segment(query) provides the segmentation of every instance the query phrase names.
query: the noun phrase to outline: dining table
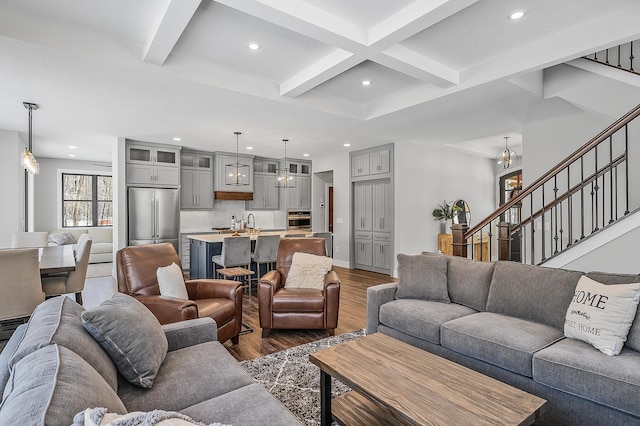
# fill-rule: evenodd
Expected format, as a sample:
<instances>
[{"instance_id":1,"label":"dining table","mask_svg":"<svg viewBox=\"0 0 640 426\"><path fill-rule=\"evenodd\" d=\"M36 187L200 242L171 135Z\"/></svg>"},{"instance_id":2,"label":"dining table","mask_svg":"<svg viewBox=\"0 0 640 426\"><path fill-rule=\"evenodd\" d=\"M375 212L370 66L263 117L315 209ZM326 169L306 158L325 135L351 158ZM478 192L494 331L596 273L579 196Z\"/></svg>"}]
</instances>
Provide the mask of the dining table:
<instances>
[{"instance_id":1,"label":"dining table","mask_svg":"<svg viewBox=\"0 0 640 426\"><path fill-rule=\"evenodd\" d=\"M51 246L39 248L40 266L40 272L41 276L58 273L67 273L75 270L76 268L74 249L72 245L64 245L60 246Z\"/></svg>"}]
</instances>

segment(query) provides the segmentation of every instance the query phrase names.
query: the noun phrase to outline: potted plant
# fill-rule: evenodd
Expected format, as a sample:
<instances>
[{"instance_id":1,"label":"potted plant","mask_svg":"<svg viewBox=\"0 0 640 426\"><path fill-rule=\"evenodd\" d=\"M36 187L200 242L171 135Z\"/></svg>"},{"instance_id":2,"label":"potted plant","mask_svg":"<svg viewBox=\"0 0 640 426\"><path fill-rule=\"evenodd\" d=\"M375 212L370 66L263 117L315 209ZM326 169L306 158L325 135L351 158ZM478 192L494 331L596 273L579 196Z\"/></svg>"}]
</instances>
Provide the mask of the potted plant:
<instances>
[{"instance_id":1,"label":"potted plant","mask_svg":"<svg viewBox=\"0 0 640 426\"><path fill-rule=\"evenodd\" d=\"M435 220L441 221L441 233L446 233L451 227L453 217L459 213L461 209L458 207L454 207L453 202L448 202L445 200L443 200L443 204L439 205L432 211L432 215Z\"/></svg>"}]
</instances>

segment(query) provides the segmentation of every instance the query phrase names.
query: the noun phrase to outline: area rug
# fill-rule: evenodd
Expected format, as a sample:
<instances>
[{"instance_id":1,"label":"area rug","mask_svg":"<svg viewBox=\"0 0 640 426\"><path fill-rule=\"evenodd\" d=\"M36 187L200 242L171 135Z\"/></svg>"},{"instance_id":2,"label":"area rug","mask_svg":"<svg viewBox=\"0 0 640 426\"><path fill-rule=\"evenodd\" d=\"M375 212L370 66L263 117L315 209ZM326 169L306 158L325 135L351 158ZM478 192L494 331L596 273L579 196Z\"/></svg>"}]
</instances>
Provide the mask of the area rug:
<instances>
[{"instance_id":1,"label":"area rug","mask_svg":"<svg viewBox=\"0 0 640 426\"><path fill-rule=\"evenodd\" d=\"M280 401L305 425L320 425L320 394L319 390L320 376L320 369L308 361L308 354L335 345L360 338L365 335L364 329L352 332L330 337L251 360L240 362L243 367L253 379L262 385L275 397ZM349 391L348 387L337 380L332 380L332 395L336 396Z\"/></svg>"}]
</instances>

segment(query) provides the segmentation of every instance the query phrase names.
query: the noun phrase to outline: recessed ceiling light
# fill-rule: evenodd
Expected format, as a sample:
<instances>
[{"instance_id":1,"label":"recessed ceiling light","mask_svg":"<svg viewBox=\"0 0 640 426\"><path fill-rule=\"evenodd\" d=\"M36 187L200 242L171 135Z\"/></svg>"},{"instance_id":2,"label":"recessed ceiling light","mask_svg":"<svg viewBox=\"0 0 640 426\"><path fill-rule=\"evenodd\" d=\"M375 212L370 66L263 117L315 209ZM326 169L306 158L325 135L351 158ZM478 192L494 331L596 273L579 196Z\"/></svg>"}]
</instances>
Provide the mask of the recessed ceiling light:
<instances>
[{"instance_id":1,"label":"recessed ceiling light","mask_svg":"<svg viewBox=\"0 0 640 426\"><path fill-rule=\"evenodd\" d=\"M72 157L76 157L76 155L74 154L70 154L67 156Z\"/></svg>"},{"instance_id":2,"label":"recessed ceiling light","mask_svg":"<svg viewBox=\"0 0 640 426\"><path fill-rule=\"evenodd\" d=\"M350 143L346 143L342 145L345 147L349 147L352 145Z\"/></svg>"},{"instance_id":3,"label":"recessed ceiling light","mask_svg":"<svg viewBox=\"0 0 640 426\"><path fill-rule=\"evenodd\" d=\"M69 145L71 146L68 146L69 149L77 149L77 146Z\"/></svg>"},{"instance_id":4,"label":"recessed ceiling light","mask_svg":"<svg viewBox=\"0 0 640 426\"><path fill-rule=\"evenodd\" d=\"M520 19L524 17L526 13L526 11L522 10L518 10L520 11L515 11L511 13L508 17L511 20L516 20Z\"/></svg>"},{"instance_id":5,"label":"recessed ceiling light","mask_svg":"<svg viewBox=\"0 0 640 426\"><path fill-rule=\"evenodd\" d=\"M178 141L182 141L182 138L178 137L173 137L173 141L180 142Z\"/></svg>"},{"instance_id":6,"label":"recessed ceiling light","mask_svg":"<svg viewBox=\"0 0 640 426\"><path fill-rule=\"evenodd\" d=\"M308 153L304 153L303 156L305 157L309 157L309 154Z\"/></svg>"},{"instance_id":7,"label":"recessed ceiling light","mask_svg":"<svg viewBox=\"0 0 640 426\"><path fill-rule=\"evenodd\" d=\"M252 150L255 149L251 146L247 146L246 149L248 150Z\"/></svg>"},{"instance_id":8,"label":"recessed ceiling light","mask_svg":"<svg viewBox=\"0 0 640 426\"><path fill-rule=\"evenodd\" d=\"M261 46L259 44L255 43L251 42L253 43L248 44L249 49L253 50L257 50L260 49Z\"/></svg>"},{"instance_id":9,"label":"recessed ceiling light","mask_svg":"<svg viewBox=\"0 0 640 426\"><path fill-rule=\"evenodd\" d=\"M371 85L371 81L369 80L363 80L362 83L363 86L367 86Z\"/></svg>"}]
</instances>

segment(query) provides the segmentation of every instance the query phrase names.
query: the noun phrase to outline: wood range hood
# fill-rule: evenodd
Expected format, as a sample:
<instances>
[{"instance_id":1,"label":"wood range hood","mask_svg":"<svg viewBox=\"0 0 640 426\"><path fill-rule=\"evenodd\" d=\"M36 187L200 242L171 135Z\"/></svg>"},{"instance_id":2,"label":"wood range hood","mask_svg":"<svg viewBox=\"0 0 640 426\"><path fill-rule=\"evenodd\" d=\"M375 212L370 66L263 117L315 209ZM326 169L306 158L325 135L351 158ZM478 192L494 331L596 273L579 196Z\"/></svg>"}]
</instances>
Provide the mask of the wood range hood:
<instances>
[{"instance_id":1,"label":"wood range hood","mask_svg":"<svg viewBox=\"0 0 640 426\"><path fill-rule=\"evenodd\" d=\"M252 201L253 199L253 192L243 192L221 191L214 191L214 200L231 200Z\"/></svg>"}]
</instances>

